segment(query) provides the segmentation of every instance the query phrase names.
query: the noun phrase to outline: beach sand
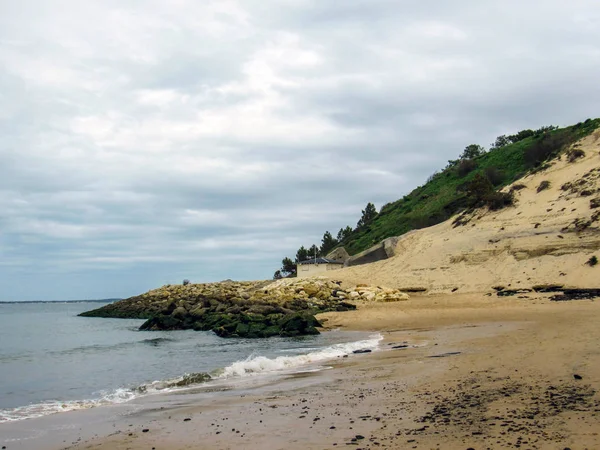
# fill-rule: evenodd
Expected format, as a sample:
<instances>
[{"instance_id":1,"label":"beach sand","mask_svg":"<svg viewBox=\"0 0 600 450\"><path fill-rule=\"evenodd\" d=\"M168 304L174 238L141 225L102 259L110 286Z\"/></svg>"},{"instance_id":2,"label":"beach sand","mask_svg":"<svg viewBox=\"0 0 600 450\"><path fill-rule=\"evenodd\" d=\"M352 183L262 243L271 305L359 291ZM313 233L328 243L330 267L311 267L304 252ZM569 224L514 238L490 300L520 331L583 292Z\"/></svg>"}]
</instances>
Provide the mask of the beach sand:
<instances>
[{"instance_id":1,"label":"beach sand","mask_svg":"<svg viewBox=\"0 0 600 450\"><path fill-rule=\"evenodd\" d=\"M486 296L482 294L413 296L409 302L361 305L356 312L322 314L326 327L382 331L385 337L378 352L352 355L331 362L329 369L313 373L304 373L260 386L214 393L209 396L192 392L165 400L156 395L153 407L105 420L102 426L90 422L64 435L65 443L39 448L97 449L314 449L355 448L484 449L489 448L600 449L600 346L600 304L590 301L551 302L542 295L531 295L527 298ZM64 421L75 412L56 415Z\"/></svg>"}]
</instances>

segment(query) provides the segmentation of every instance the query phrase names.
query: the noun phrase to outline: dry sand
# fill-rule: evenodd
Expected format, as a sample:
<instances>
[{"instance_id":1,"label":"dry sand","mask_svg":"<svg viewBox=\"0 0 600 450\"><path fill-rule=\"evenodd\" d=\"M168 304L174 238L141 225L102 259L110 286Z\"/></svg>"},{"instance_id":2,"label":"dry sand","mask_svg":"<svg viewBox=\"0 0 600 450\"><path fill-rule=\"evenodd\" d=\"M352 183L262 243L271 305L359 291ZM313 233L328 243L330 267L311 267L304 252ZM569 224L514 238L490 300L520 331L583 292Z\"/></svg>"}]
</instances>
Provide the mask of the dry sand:
<instances>
[{"instance_id":1,"label":"dry sand","mask_svg":"<svg viewBox=\"0 0 600 450\"><path fill-rule=\"evenodd\" d=\"M397 256L381 262L331 272L331 276L349 285L366 282L394 288L425 287L428 294L412 296L408 302L359 305L358 311L320 315L325 327L385 332L382 351L335 360L330 370L296 376L269 386L207 397L190 395L184 400L111 422L112 434L100 429L96 437L87 429L72 432L67 449L316 449L353 448L486 449L509 448L536 449L600 449L600 304L592 301L551 302L546 294L525 293L514 297L497 297L491 287L497 285L520 289L542 283L558 283L576 287L600 287L600 265L592 268L584 263L600 248L599 221L581 232L572 231L574 220L589 220L598 209L590 208L590 199L600 196L600 132L580 142L587 156L569 164L564 157L547 170L519 181L527 187L517 192L518 206L496 212L476 211L465 226L454 228L451 221L406 235L398 242ZM579 182L592 192L592 196L560 189L567 182ZM550 181L550 188L538 193L536 188L543 181Z\"/></svg>"}]
</instances>

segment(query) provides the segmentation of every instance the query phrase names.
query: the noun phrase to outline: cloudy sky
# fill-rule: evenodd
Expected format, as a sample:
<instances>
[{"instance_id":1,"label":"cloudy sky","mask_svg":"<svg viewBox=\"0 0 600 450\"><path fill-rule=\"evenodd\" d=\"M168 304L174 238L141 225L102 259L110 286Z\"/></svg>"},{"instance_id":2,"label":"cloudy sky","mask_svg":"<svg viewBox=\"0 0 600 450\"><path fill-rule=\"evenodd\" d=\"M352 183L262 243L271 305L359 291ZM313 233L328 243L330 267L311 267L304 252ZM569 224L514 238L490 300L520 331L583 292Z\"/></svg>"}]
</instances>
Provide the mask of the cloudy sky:
<instances>
[{"instance_id":1,"label":"cloudy sky","mask_svg":"<svg viewBox=\"0 0 600 450\"><path fill-rule=\"evenodd\" d=\"M172 0L168 1L138 0L0 0L0 300L66 299L123 297L187 278L196 281L270 278L284 255L294 255L299 245L319 242L324 231L355 224L368 200L378 206L401 197L473 142L488 146L499 134L551 124L568 125L600 114L600 4L595 0L494 1L468 0Z\"/></svg>"}]
</instances>

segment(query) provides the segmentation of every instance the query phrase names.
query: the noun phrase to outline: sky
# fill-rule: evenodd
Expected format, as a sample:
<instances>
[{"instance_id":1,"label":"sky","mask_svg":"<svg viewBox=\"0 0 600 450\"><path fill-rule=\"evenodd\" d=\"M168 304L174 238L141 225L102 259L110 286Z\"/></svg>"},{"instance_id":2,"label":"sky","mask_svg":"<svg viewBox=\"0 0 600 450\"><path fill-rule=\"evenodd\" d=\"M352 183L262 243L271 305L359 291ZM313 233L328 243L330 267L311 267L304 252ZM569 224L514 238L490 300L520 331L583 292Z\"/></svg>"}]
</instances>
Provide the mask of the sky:
<instances>
[{"instance_id":1,"label":"sky","mask_svg":"<svg viewBox=\"0 0 600 450\"><path fill-rule=\"evenodd\" d=\"M488 147L498 135L551 124L563 126L600 116L600 3L596 0L492 1L470 0L202 0L19 0L0 0L0 300L46 300L127 297L169 283L271 278L284 256L293 256L300 245L318 244L324 232L355 224L368 201L379 207L408 193L474 142Z\"/></svg>"}]
</instances>

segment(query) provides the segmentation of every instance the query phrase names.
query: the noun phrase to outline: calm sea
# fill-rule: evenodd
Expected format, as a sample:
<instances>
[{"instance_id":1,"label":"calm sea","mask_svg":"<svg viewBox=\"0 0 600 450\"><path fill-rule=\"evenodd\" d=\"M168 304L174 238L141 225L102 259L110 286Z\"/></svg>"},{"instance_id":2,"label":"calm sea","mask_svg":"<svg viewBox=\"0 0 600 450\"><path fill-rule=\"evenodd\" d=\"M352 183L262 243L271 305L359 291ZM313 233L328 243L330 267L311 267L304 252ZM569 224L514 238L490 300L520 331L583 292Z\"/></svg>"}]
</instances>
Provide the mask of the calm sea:
<instances>
[{"instance_id":1,"label":"calm sea","mask_svg":"<svg viewBox=\"0 0 600 450\"><path fill-rule=\"evenodd\" d=\"M256 340L219 338L211 332L180 331L158 332L137 332L141 320L88 318L76 317L81 312L96 308L103 304L84 302L65 302L61 303L0 303L0 423L67 411L125 402L140 396L179 389L199 383L209 376L213 379L228 379L301 370L309 365L315 365L359 349L377 347L380 337L363 333L334 331L315 336L296 338L275 338Z\"/></svg>"}]
</instances>

